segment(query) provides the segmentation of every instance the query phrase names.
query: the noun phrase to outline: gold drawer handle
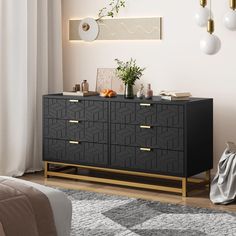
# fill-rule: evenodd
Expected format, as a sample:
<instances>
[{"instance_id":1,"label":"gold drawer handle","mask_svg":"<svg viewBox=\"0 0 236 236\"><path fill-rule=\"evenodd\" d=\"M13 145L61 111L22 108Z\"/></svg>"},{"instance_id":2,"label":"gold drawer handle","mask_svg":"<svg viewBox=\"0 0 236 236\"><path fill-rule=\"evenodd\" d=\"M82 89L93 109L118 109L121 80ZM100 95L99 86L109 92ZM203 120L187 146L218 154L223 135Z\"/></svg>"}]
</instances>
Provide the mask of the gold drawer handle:
<instances>
[{"instance_id":1,"label":"gold drawer handle","mask_svg":"<svg viewBox=\"0 0 236 236\"><path fill-rule=\"evenodd\" d=\"M79 101L80 100L75 100L71 99L73 100L69 100L69 102L74 103L78 103Z\"/></svg>"},{"instance_id":2,"label":"gold drawer handle","mask_svg":"<svg viewBox=\"0 0 236 236\"><path fill-rule=\"evenodd\" d=\"M79 141L69 141L70 144L74 144L78 145L79 143Z\"/></svg>"},{"instance_id":3,"label":"gold drawer handle","mask_svg":"<svg viewBox=\"0 0 236 236\"><path fill-rule=\"evenodd\" d=\"M152 105L148 103L140 103L140 106L149 107Z\"/></svg>"},{"instance_id":4,"label":"gold drawer handle","mask_svg":"<svg viewBox=\"0 0 236 236\"><path fill-rule=\"evenodd\" d=\"M151 148L140 148L140 152L141 151L151 152Z\"/></svg>"},{"instance_id":5,"label":"gold drawer handle","mask_svg":"<svg viewBox=\"0 0 236 236\"><path fill-rule=\"evenodd\" d=\"M77 120L69 120L69 123L77 123L78 125L79 121Z\"/></svg>"},{"instance_id":6,"label":"gold drawer handle","mask_svg":"<svg viewBox=\"0 0 236 236\"><path fill-rule=\"evenodd\" d=\"M152 127L151 126L141 125L140 128L143 129L151 129Z\"/></svg>"}]
</instances>

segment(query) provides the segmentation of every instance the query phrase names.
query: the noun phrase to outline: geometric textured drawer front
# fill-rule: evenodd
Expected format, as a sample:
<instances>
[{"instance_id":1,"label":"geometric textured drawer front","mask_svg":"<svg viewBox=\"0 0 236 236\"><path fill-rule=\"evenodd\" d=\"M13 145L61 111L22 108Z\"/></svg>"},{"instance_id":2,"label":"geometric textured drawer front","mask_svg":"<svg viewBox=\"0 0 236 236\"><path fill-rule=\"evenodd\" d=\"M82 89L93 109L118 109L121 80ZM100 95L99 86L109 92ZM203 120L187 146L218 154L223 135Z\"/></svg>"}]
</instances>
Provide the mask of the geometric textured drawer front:
<instances>
[{"instance_id":1,"label":"geometric textured drawer front","mask_svg":"<svg viewBox=\"0 0 236 236\"><path fill-rule=\"evenodd\" d=\"M77 123L70 123L69 120L48 119L44 119L44 137L51 138L59 139L74 140L81 140L81 141L85 139L84 124L83 122Z\"/></svg>"},{"instance_id":2,"label":"geometric textured drawer front","mask_svg":"<svg viewBox=\"0 0 236 236\"><path fill-rule=\"evenodd\" d=\"M88 121L96 121L107 122L108 120L108 104L107 102L95 101L85 101L85 119Z\"/></svg>"},{"instance_id":3,"label":"geometric textured drawer front","mask_svg":"<svg viewBox=\"0 0 236 236\"><path fill-rule=\"evenodd\" d=\"M111 102L111 122L114 123L138 124L149 125L165 126L172 127L183 127L183 122L184 114L182 105L164 105L145 103L140 102L140 103L115 102Z\"/></svg>"},{"instance_id":4,"label":"geometric textured drawer front","mask_svg":"<svg viewBox=\"0 0 236 236\"><path fill-rule=\"evenodd\" d=\"M135 125L119 124L111 124L111 144L126 145L130 145L134 146L136 142L135 135Z\"/></svg>"},{"instance_id":5,"label":"geometric textured drawer front","mask_svg":"<svg viewBox=\"0 0 236 236\"><path fill-rule=\"evenodd\" d=\"M86 164L103 165L107 165L108 163L108 146L105 144L101 144L82 142L78 144L74 144L69 142L70 141L63 140L49 139L45 138L44 141L44 160L47 161L52 161L67 162L75 164Z\"/></svg>"},{"instance_id":6,"label":"geometric textured drawer front","mask_svg":"<svg viewBox=\"0 0 236 236\"><path fill-rule=\"evenodd\" d=\"M103 144L100 144L83 142L79 144L70 144L68 141L66 144L66 148L67 160L74 164L85 164L90 165L88 164L99 165L107 165L108 163L108 149L107 145Z\"/></svg>"},{"instance_id":7,"label":"geometric textured drawer front","mask_svg":"<svg viewBox=\"0 0 236 236\"><path fill-rule=\"evenodd\" d=\"M108 143L108 125L107 123L97 122L87 122L86 120L85 125L85 140L89 142L98 143Z\"/></svg>"},{"instance_id":8,"label":"geometric textured drawer front","mask_svg":"<svg viewBox=\"0 0 236 236\"><path fill-rule=\"evenodd\" d=\"M150 106L142 106L142 103L136 103L136 122L139 124L147 124L158 125L158 117L156 111L156 104L150 104Z\"/></svg>"},{"instance_id":9,"label":"geometric textured drawer front","mask_svg":"<svg viewBox=\"0 0 236 236\"><path fill-rule=\"evenodd\" d=\"M134 103L124 102L111 102L111 122L114 123L134 123L135 121L135 105Z\"/></svg>"},{"instance_id":10,"label":"geometric textured drawer front","mask_svg":"<svg viewBox=\"0 0 236 236\"><path fill-rule=\"evenodd\" d=\"M156 105L158 120L158 125L162 126L175 127L183 127L184 125L184 107L181 105Z\"/></svg>"},{"instance_id":11,"label":"geometric textured drawer front","mask_svg":"<svg viewBox=\"0 0 236 236\"><path fill-rule=\"evenodd\" d=\"M108 145L104 144L90 143L85 142L87 143L84 143L84 147L86 151L85 152L85 157L86 163L96 165L108 165Z\"/></svg>"},{"instance_id":12,"label":"geometric textured drawer front","mask_svg":"<svg viewBox=\"0 0 236 236\"><path fill-rule=\"evenodd\" d=\"M80 162L85 162L84 153L84 145L82 143L76 144L72 144L67 141L66 142L66 152L67 160L72 163L76 164Z\"/></svg>"},{"instance_id":13,"label":"geometric textured drawer front","mask_svg":"<svg viewBox=\"0 0 236 236\"><path fill-rule=\"evenodd\" d=\"M84 120L84 101L78 100L72 101L74 100L67 100L66 102L66 106L67 116L66 114L67 119Z\"/></svg>"},{"instance_id":14,"label":"geometric textured drawer front","mask_svg":"<svg viewBox=\"0 0 236 236\"><path fill-rule=\"evenodd\" d=\"M149 129L141 128L137 125L115 124L111 124L111 144L122 145L132 146L145 147L150 147L162 149L179 150L183 150L184 146L184 142L183 129L176 128L158 127L152 127Z\"/></svg>"},{"instance_id":15,"label":"geometric textured drawer front","mask_svg":"<svg viewBox=\"0 0 236 236\"><path fill-rule=\"evenodd\" d=\"M149 152L143 151L136 147L131 147L115 145L112 145L111 152L111 166L114 168L118 168L127 169L146 172L154 172L158 173L175 175L182 176L184 173L184 161L183 163L184 157L183 152L174 151L166 150L153 149Z\"/></svg>"},{"instance_id":16,"label":"geometric textured drawer front","mask_svg":"<svg viewBox=\"0 0 236 236\"><path fill-rule=\"evenodd\" d=\"M45 98L44 97L43 105L44 113L44 117L51 118L58 118L65 119L66 117L66 100L60 99L55 99L49 98L51 99Z\"/></svg>"},{"instance_id":17,"label":"geometric textured drawer front","mask_svg":"<svg viewBox=\"0 0 236 236\"><path fill-rule=\"evenodd\" d=\"M91 142L102 143L107 143L108 141L108 124L106 123L92 122L83 122L75 123L71 122L68 120L48 119L44 119L44 137L51 138L59 139L74 140Z\"/></svg>"},{"instance_id":18,"label":"geometric textured drawer front","mask_svg":"<svg viewBox=\"0 0 236 236\"><path fill-rule=\"evenodd\" d=\"M44 98L44 117L47 118L67 119L76 119L83 120L84 118L84 103L83 101L75 100L62 99Z\"/></svg>"},{"instance_id":19,"label":"geometric textured drawer front","mask_svg":"<svg viewBox=\"0 0 236 236\"><path fill-rule=\"evenodd\" d=\"M43 124L44 131L43 133L44 137L51 138L61 139L65 139L66 137L66 124L65 126L66 121L65 120L51 119L44 119Z\"/></svg>"},{"instance_id":20,"label":"geometric textured drawer front","mask_svg":"<svg viewBox=\"0 0 236 236\"><path fill-rule=\"evenodd\" d=\"M66 142L63 140L50 139L44 138L43 145L43 157L44 161L65 161L67 160L66 155Z\"/></svg>"},{"instance_id":21,"label":"geometric textured drawer front","mask_svg":"<svg viewBox=\"0 0 236 236\"><path fill-rule=\"evenodd\" d=\"M136 133L135 135L136 139L136 143L138 146L151 147L162 149L176 150L183 151L184 147L184 138L183 129L176 128L160 127L153 127L150 129L140 129L142 128L136 126Z\"/></svg>"}]
</instances>

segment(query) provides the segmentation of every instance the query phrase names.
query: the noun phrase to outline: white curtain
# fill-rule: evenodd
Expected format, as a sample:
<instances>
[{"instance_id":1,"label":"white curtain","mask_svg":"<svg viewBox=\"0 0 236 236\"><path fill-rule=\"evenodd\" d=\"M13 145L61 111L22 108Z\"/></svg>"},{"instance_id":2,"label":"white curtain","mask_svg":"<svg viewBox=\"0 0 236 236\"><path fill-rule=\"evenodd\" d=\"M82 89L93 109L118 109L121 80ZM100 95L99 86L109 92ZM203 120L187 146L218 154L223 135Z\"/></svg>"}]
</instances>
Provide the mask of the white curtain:
<instances>
[{"instance_id":1,"label":"white curtain","mask_svg":"<svg viewBox=\"0 0 236 236\"><path fill-rule=\"evenodd\" d=\"M62 73L61 11L61 0L0 0L0 175L19 176L26 172L40 170L42 169L42 95L55 92L61 92L63 84Z\"/></svg>"}]
</instances>

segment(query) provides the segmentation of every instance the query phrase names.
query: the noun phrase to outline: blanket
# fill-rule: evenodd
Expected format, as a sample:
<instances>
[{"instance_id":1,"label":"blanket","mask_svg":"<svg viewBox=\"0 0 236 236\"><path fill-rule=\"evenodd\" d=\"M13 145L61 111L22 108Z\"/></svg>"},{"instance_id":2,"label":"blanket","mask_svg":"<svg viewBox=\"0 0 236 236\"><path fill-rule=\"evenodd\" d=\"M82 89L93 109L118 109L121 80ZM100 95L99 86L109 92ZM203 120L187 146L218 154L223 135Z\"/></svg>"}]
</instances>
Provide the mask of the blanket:
<instances>
[{"instance_id":1,"label":"blanket","mask_svg":"<svg viewBox=\"0 0 236 236\"><path fill-rule=\"evenodd\" d=\"M0 235L13 236L55 236L57 235L54 221L53 217L53 213L48 199L45 195L38 190L34 188L21 183L15 181L11 179L5 179L0 176Z\"/></svg>"},{"instance_id":2,"label":"blanket","mask_svg":"<svg viewBox=\"0 0 236 236\"><path fill-rule=\"evenodd\" d=\"M231 142L227 142L227 147L222 156L219 162L218 169L217 173L211 184L210 198L213 203L218 204L228 204L234 201L236 197L236 145Z\"/></svg>"}]
</instances>

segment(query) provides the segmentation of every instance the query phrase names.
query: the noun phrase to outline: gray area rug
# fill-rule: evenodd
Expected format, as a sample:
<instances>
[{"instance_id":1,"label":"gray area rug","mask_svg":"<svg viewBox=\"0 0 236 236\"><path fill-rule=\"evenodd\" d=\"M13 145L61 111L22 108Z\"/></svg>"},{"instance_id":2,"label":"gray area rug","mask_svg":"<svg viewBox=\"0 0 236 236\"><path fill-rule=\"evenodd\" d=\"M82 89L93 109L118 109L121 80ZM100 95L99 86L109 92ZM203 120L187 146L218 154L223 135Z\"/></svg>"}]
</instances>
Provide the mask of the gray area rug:
<instances>
[{"instance_id":1,"label":"gray area rug","mask_svg":"<svg viewBox=\"0 0 236 236\"><path fill-rule=\"evenodd\" d=\"M91 192L68 190L63 190L69 197L73 205L73 216L71 236L157 236L203 236L207 235L216 236L236 236L236 213L225 212L193 207L188 207L180 205L168 204L131 198L101 194Z\"/></svg>"}]
</instances>

